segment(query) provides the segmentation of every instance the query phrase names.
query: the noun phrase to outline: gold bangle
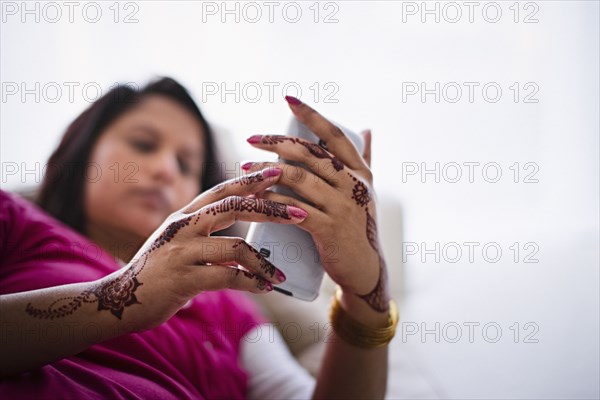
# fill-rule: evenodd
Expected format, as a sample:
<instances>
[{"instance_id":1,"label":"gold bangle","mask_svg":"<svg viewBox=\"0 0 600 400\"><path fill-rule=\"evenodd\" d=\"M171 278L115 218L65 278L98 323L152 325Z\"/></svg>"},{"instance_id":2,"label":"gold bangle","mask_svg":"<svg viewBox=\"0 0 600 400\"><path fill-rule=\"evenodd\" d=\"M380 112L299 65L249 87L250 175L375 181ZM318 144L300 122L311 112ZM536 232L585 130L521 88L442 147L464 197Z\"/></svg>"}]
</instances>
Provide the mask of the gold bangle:
<instances>
[{"instance_id":1,"label":"gold bangle","mask_svg":"<svg viewBox=\"0 0 600 400\"><path fill-rule=\"evenodd\" d=\"M346 342L352 345L363 348L371 349L386 346L394 337L399 318L397 306L394 300L390 300L389 304L388 325L382 328L373 328L363 324L350 316L343 308L340 303L342 294L342 289L338 286L334 297L333 298L330 313L330 321L337 335Z\"/></svg>"}]
</instances>

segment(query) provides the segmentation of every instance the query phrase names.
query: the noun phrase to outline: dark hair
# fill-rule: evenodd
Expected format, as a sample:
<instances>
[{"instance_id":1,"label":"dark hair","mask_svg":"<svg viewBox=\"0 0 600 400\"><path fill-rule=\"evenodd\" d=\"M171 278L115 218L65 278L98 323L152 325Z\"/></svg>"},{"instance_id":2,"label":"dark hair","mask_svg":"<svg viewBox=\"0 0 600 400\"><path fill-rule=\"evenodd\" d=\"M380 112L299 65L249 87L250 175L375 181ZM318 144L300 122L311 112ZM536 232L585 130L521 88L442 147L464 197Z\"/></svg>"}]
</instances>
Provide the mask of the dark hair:
<instances>
[{"instance_id":1,"label":"dark hair","mask_svg":"<svg viewBox=\"0 0 600 400\"><path fill-rule=\"evenodd\" d=\"M217 165L215 144L211 130L198 107L185 88L172 78L163 77L138 90L128 85L119 85L112 89L92 104L69 125L59 145L49 158L44 178L37 199L38 205L48 213L81 233L85 235L84 188L89 161L93 147L105 128L144 98L153 95L163 96L175 101L196 116L204 132L204 160L201 176L201 192L210 188L222 181ZM52 171L59 171L55 174L48 174Z\"/></svg>"}]
</instances>

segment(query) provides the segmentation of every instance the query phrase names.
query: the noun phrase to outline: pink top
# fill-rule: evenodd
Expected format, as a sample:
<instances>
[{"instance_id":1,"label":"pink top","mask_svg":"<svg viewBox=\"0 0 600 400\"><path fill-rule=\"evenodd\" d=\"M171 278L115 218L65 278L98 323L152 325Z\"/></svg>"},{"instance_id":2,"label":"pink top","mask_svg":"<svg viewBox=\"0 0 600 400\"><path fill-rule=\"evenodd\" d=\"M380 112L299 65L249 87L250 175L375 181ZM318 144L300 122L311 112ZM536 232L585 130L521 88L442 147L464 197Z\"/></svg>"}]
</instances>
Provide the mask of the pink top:
<instances>
[{"instance_id":1,"label":"pink top","mask_svg":"<svg viewBox=\"0 0 600 400\"><path fill-rule=\"evenodd\" d=\"M91 346L87 350L11 379L0 380L0 398L144 398L178 399L187 398L244 398L247 390L247 375L238 361L241 337L253 327L266 321L260 314L257 308L243 293L231 290L205 292L197 296L168 321L153 329L139 333L125 335ZM65 284L95 280L107 275L120 267L110 255L82 236L46 214L34 205L16 195L0 191L0 294L14 293ZM91 328L90 337L95 333Z\"/></svg>"}]
</instances>

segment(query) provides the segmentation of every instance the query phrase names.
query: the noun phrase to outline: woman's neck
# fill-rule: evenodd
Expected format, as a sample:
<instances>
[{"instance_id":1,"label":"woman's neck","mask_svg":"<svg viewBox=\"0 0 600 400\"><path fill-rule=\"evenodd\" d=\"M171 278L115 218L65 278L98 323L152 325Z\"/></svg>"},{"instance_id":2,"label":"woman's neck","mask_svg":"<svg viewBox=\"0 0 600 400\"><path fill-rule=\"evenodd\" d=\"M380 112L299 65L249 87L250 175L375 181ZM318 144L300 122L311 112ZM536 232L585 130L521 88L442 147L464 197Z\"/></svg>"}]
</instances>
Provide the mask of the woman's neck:
<instances>
[{"instance_id":1,"label":"woman's neck","mask_svg":"<svg viewBox=\"0 0 600 400\"><path fill-rule=\"evenodd\" d=\"M89 239L90 239L99 245L114 257L121 260L128 264L144 242L144 238L133 235L131 233L104 227L93 224L88 224L86 227L86 233Z\"/></svg>"}]
</instances>

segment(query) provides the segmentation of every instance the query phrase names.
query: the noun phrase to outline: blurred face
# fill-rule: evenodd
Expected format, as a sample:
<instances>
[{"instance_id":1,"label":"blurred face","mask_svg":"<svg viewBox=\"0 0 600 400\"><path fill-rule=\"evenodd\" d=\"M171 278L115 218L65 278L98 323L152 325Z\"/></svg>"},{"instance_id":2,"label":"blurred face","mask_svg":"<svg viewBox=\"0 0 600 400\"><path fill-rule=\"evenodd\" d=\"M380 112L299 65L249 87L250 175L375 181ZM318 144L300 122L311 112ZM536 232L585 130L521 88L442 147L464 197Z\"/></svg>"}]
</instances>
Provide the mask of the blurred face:
<instances>
[{"instance_id":1,"label":"blurred face","mask_svg":"<svg viewBox=\"0 0 600 400\"><path fill-rule=\"evenodd\" d=\"M198 120L188 111L177 103L165 97L155 95L146 98L116 120L101 134L92 152L90 162L102 172L99 178L86 182L85 197L85 209L88 225L109 235L114 231L115 237L131 236L133 240L148 237L165 219L169 214L181 208L193 199L199 192L203 152L204 133Z\"/></svg>"}]
</instances>

